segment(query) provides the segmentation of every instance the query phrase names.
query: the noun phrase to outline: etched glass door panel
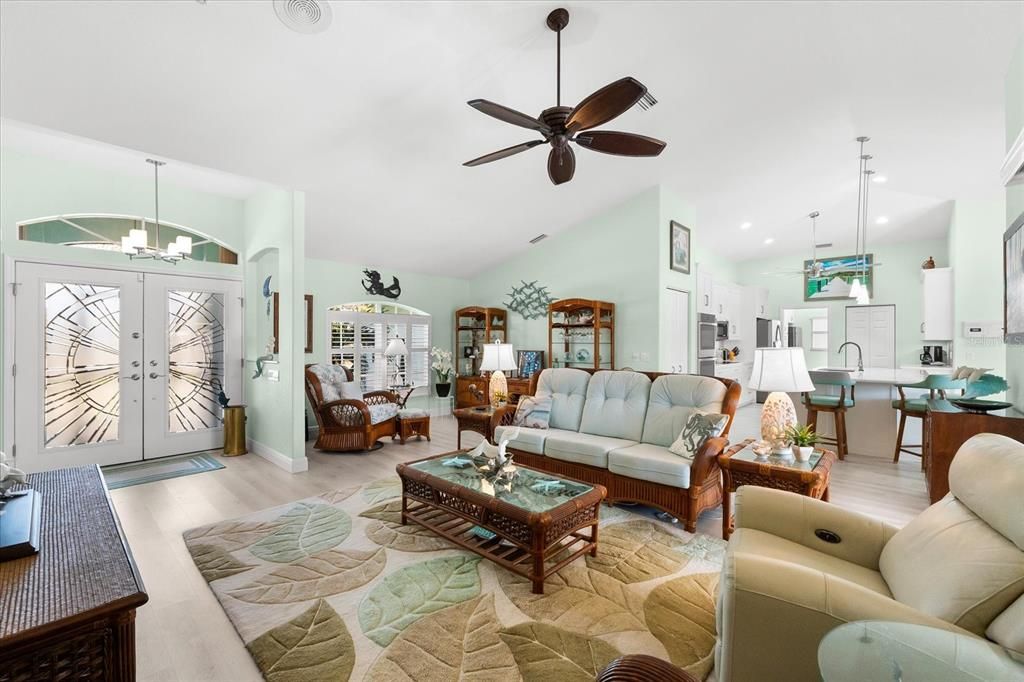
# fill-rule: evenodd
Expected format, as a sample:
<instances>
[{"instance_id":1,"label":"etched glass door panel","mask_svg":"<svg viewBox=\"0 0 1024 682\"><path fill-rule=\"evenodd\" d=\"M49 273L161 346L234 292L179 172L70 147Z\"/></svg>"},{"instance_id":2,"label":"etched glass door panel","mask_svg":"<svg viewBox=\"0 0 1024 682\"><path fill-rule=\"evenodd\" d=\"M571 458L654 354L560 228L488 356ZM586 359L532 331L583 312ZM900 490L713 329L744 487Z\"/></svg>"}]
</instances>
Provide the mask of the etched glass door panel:
<instances>
[{"instance_id":1,"label":"etched glass door panel","mask_svg":"<svg viewBox=\"0 0 1024 682\"><path fill-rule=\"evenodd\" d=\"M14 265L15 292L13 334L15 375L14 380L13 420L5 434L9 454L14 454L17 466L31 472L90 464L106 465L142 459L143 439L143 404L142 279L137 273L19 262Z\"/></svg>"},{"instance_id":2,"label":"etched glass door panel","mask_svg":"<svg viewBox=\"0 0 1024 682\"><path fill-rule=\"evenodd\" d=\"M223 409L219 400L221 393L233 405L243 404L241 389L242 359L241 312L241 288L239 282L188 276L147 274L145 280L145 459L223 447Z\"/></svg>"},{"instance_id":3,"label":"etched glass door panel","mask_svg":"<svg viewBox=\"0 0 1024 682\"><path fill-rule=\"evenodd\" d=\"M44 444L46 448L63 447L116 441L118 437L120 384L120 287L62 282L45 282L45 316Z\"/></svg>"},{"instance_id":4,"label":"etched glass door panel","mask_svg":"<svg viewBox=\"0 0 1024 682\"><path fill-rule=\"evenodd\" d=\"M168 405L168 429L173 433L220 427L222 409L216 397L223 384L224 362L224 296L220 293L172 290L168 292L168 359L167 401Z\"/></svg>"}]
</instances>

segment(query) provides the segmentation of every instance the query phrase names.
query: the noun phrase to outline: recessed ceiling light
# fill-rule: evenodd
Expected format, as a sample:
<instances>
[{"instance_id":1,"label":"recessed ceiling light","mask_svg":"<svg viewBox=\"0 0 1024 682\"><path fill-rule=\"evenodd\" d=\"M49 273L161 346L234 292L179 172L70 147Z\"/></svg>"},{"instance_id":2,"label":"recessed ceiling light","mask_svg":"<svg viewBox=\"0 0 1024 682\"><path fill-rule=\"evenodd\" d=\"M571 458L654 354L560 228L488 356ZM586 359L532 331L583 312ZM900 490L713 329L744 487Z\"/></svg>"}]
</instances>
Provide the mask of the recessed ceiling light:
<instances>
[{"instance_id":1,"label":"recessed ceiling light","mask_svg":"<svg viewBox=\"0 0 1024 682\"><path fill-rule=\"evenodd\" d=\"M872 179L873 182L881 184L887 182L887 177L876 173Z\"/></svg>"},{"instance_id":2,"label":"recessed ceiling light","mask_svg":"<svg viewBox=\"0 0 1024 682\"><path fill-rule=\"evenodd\" d=\"M885 216L880 216L876 219L875 223L881 225L886 224L889 222L889 218Z\"/></svg>"},{"instance_id":3,"label":"recessed ceiling light","mask_svg":"<svg viewBox=\"0 0 1024 682\"><path fill-rule=\"evenodd\" d=\"M745 230L750 229L748 228L752 227L752 222L745 222L740 225L740 229Z\"/></svg>"},{"instance_id":4,"label":"recessed ceiling light","mask_svg":"<svg viewBox=\"0 0 1024 682\"><path fill-rule=\"evenodd\" d=\"M774 238L768 237L770 238L766 238L764 241L765 244L768 245L772 244L774 242Z\"/></svg>"}]
</instances>

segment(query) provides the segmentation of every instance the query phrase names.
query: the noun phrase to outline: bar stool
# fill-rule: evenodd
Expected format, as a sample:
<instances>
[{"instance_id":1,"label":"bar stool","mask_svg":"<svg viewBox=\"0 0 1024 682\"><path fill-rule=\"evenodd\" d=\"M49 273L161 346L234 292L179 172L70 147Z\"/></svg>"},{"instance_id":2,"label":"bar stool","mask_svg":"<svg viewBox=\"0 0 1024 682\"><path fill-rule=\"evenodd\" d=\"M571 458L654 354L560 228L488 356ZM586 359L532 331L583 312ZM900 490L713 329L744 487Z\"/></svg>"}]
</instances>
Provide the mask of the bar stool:
<instances>
[{"instance_id":1,"label":"bar stool","mask_svg":"<svg viewBox=\"0 0 1024 682\"><path fill-rule=\"evenodd\" d=\"M949 375L933 374L926 377L923 381L913 384L896 385L900 398L892 401L892 407L899 412L899 426L893 462L899 462L900 452L922 457L921 468L925 467L923 456L923 444L902 444L907 417L925 419L927 400L932 399L946 399L946 392L952 390L964 390L966 386L966 379L953 380ZM903 390L907 388L928 391L928 397L914 398L908 399ZM914 448L920 451L909 449Z\"/></svg>"},{"instance_id":2,"label":"bar stool","mask_svg":"<svg viewBox=\"0 0 1024 682\"><path fill-rule=\"evenodd\" d=\"M819 437L819 442L835 445L840 459L844 459L848 451L845 412L855 406L855 386L856 382L848 372L836 371L810 371L809 375L816 388L820 386L839 386L839 395L825 395L808 392L803 392L803 403L807 413L808 425L816 431L818 412L833 413L836 434L835 438ZM849 398L845 393L849 387Z\"/></svg>"}]
</instances>

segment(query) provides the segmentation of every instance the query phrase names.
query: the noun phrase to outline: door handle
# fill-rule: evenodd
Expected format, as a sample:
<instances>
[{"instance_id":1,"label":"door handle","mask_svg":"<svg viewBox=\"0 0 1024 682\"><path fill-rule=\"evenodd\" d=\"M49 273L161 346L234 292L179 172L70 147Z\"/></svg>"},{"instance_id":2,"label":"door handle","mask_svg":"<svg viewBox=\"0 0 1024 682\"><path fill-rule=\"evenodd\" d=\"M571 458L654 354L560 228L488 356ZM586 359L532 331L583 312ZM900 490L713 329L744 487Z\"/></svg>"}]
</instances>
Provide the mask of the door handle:
<instances>
[{"instance_id":1,"label":"door handle","mask_svg":"<svg viewBox=\"0 0 1024 682\"><path fill-rule=\"evenodd\" d=\"M920 328L921 333L923 334L924 333L924 329L925 325L922 321Z\"/></svg>"},{"instance_id":2,"label":"door handle","mask_svg":"<svg viewBox=\"0 0 1024 682\"><path fill-rule=\"evenodd\" d=\"M134 373L129 376L123 376L119 378L124 379L129 379L134 381L138 381L141 377L139 373Z\"/></svg>"},{"instance_id":3,"label":"door handle","mask_svg":"<svg viewBox=\"0 0 1024 682\"><path fill-rule=\"evenodd\" d=\"M148 375L150 379L156 379L164 376L166 375L157 374L156 372L152 372Z\"/></svg>"}]
</instances>

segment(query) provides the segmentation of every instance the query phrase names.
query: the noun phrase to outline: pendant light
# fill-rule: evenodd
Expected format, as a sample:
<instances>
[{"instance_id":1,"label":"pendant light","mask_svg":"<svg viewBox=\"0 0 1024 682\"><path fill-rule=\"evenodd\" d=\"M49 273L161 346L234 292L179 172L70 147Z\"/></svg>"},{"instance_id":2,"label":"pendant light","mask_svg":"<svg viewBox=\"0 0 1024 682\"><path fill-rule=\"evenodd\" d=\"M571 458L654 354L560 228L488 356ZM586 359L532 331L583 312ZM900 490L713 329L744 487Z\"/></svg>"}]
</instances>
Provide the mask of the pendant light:
<instances>
[{"instance_id":1,"label":"pendant light","mask_svg":"<svg viewBox=\"0 0 1024 682\"><path fill-rule=\"evenodd\" d=\"M853 279L848 297L855 299L858 305L864 305L870 303L866 275L866 230L868 199L868 182L873 171L868 171L867 164L872 157L864 153L864 144L871 139L865 136L861 136L856 139L860 145L858 176L857 220L855 243L855 261L859 263L861 274Z\"/></svg>"},{"instance_id":2,"label":"pendant light","mask_svg":"<svg viewBox=\"0 0 1024 682\"><path fill-rule=\"evenodd\" d=\"M143 228L130 230L128 235L121 238L121 251L132 260L137 258L161 260L175 264L181 260L190 259L192 251L192 237L182 235L177 237L174 241L169 243L166 250L160 249L159 190L159 167L167 163L153 159L145 159L154 166L155 236L154 246L149 246L147 232L143 218Z\"/></svg>"}]
</instances>

